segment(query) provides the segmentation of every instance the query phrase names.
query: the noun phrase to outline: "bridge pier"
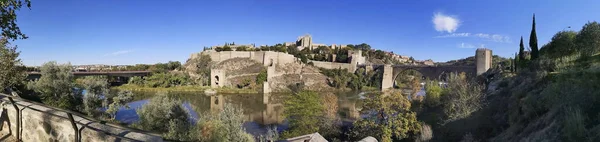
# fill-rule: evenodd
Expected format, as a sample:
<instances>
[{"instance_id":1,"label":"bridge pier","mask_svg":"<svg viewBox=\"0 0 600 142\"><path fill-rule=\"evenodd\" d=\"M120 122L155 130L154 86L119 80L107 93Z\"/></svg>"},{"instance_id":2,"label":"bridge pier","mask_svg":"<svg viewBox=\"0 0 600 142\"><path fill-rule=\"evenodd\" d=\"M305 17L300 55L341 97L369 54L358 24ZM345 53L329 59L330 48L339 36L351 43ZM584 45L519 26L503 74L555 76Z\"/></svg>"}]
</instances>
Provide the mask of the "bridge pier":
<instances>
[{"instance_id":1,"label":"bridge pier","mask_svg":"<svg viewBox=\"0 0 600 142\"><path fill-rule=\"evenodd\" d=\"M385 91L385 90L393 88L394 75L393 74L393 69L391 65L385 65L383 68L383 74L381 86L381 91Z\"/></svg>"}]
</instances>

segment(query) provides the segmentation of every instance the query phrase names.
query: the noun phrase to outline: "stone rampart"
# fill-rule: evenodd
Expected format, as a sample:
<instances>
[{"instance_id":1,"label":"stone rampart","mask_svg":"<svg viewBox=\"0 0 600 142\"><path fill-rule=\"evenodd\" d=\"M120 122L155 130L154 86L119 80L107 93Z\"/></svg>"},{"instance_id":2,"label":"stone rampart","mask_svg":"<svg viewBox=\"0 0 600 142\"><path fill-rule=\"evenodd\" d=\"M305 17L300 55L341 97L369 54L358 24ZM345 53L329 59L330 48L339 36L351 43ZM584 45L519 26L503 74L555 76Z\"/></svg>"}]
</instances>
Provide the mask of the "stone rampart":
<instances>
[{"instance_id":1,"label":"stone rampart","mask_svg":"<svg viewBox=\"0 0 600 142\"><path fill-rule=\"evenodd\" d=\"M1 103L1 131L6 134L10 133L13 137L20 138L25 142L56 141L83 141L87 142L112 141L151 141L162 142L163 140L160 136L153 134L148 134L144 132L140 132L127 128L119 126L99 123L93 120L74 114L72 116L74 121L74 125L66 112L39 104L16 98L14 100L14 105L10 102L8 97L2 96Z\"/></svg>"},{"instance_id":2,"label":"stone rampart","mask_svg":"<svg viewBox=\"0 0 600 142\"><path fill-rule=\"evenodd\" d=\"M352 65L348 63L340 63L332 62L314 61L310 61L308 62L312 62L315 67L318 67L328 69L348 69L349 71L352 70Z\"/></svg>"}]
</instances>

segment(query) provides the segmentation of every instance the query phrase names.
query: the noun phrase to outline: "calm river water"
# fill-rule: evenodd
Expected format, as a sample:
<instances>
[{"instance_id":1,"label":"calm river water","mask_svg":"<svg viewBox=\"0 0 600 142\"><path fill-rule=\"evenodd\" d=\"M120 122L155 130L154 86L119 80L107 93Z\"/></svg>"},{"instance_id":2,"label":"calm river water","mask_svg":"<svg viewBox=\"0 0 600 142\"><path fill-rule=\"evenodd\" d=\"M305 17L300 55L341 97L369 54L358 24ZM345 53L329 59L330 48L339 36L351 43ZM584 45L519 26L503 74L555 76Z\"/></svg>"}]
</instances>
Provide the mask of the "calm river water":
<instances>
[{"instance_id":1,"label":"calm river water","mask_svg":"<svg viewBox=\"0 0 600 142\"><path fill-rule=\"evenodd\" d=\"M198 114L204 113L210 111L217 111L222 109L224 103L230 103L244 109L244 115L246 119L244 126L249 133L256 135L265 134L268 127L276 126L279 131L287 129L286 119L283 116L284 104L283 102L286 95L292 94L226 94L206 95L202 92L171 92L167 94L184 102L184 106L188 111L190 116L194 121L198 119ZM360 103L360 93L354 92L344 92L342 93L335 93L338 98L338 108L337 115L344 121L349 122L359 117ZM131 107L127 109L123 107L117 112L116 119L122 122L130 124L138 121L138 116L135 111L148 103L150 98L157 93L151 92L134 92L135 96L134 101L127 104Z\"/></svg>"}]
</instances>

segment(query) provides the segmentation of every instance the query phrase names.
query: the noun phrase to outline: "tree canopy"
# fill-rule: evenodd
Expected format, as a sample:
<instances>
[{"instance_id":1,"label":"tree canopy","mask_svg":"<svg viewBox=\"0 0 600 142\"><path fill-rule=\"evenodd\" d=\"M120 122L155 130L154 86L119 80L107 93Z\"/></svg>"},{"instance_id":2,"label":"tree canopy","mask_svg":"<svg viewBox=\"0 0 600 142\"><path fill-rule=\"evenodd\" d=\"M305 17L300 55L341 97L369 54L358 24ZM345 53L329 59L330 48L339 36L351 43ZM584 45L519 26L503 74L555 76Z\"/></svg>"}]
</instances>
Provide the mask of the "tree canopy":
<instances>
[{"instance_id":1,"label":"tree canopy","mask_svg":"<svg viewBox=\"0 0 600 142\"><path fill-rule=\"evenodd\" d=\"M15 40L16 39L27 39L28 37L23 33L21 31L19 27L16 22L17 18L17 16L16 12L20 9L25 5L27 8L31 8L31 4L30 0L0 0L0 16L2 17L0 21L0 28L2 28L2 37L9 39Z\"/></svg>"}]
</instances>

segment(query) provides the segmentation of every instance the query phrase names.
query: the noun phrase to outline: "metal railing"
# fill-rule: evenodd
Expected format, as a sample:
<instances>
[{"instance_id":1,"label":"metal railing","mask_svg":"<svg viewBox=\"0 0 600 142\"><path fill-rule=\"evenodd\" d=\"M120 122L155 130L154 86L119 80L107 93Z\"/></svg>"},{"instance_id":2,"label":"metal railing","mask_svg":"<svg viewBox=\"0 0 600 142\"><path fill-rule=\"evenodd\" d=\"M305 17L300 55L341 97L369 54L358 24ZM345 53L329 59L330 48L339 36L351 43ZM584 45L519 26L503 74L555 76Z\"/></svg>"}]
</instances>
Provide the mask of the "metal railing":
<instances>
[{"instance_id":1,"label":"metal railing","mask_svg":"<svg viewBox=\"0 0 600 142\"><path fill-rule=\"evenodd\" d=\"M46 114L57 117L69 120L75 132L74 138L76 142L81 142L81 133L76 125L78 124L82 126L81 129L86 128L99 132L103 132L105 134L119 139L131 141L142 142L139 140L111 133L105 131L94 127L87 126L92 123L85 124L74 120L73 113L77 116L86 120L104 125L107 125L116 128L122 129L126 131L134 132L138 133L145 134L152 136L160 137L159 135L144 131L136 129L109 124L102 121L98 121L93 118L90 118L77 112L66 110L45 105L44 104L19 98L11 95L0 93L0 101L7 101L2 98L7 97L9 101L15 109L17 116L16 133L17 137L16 137L19 142L22 139L21 134L21 129L22 115L19 106L40 112ZM49 113L32 107L16 103L14 99L21 101L38 105L63 112L68 115L67 117L53 113Z\"/></svg>"}]
</instances>

